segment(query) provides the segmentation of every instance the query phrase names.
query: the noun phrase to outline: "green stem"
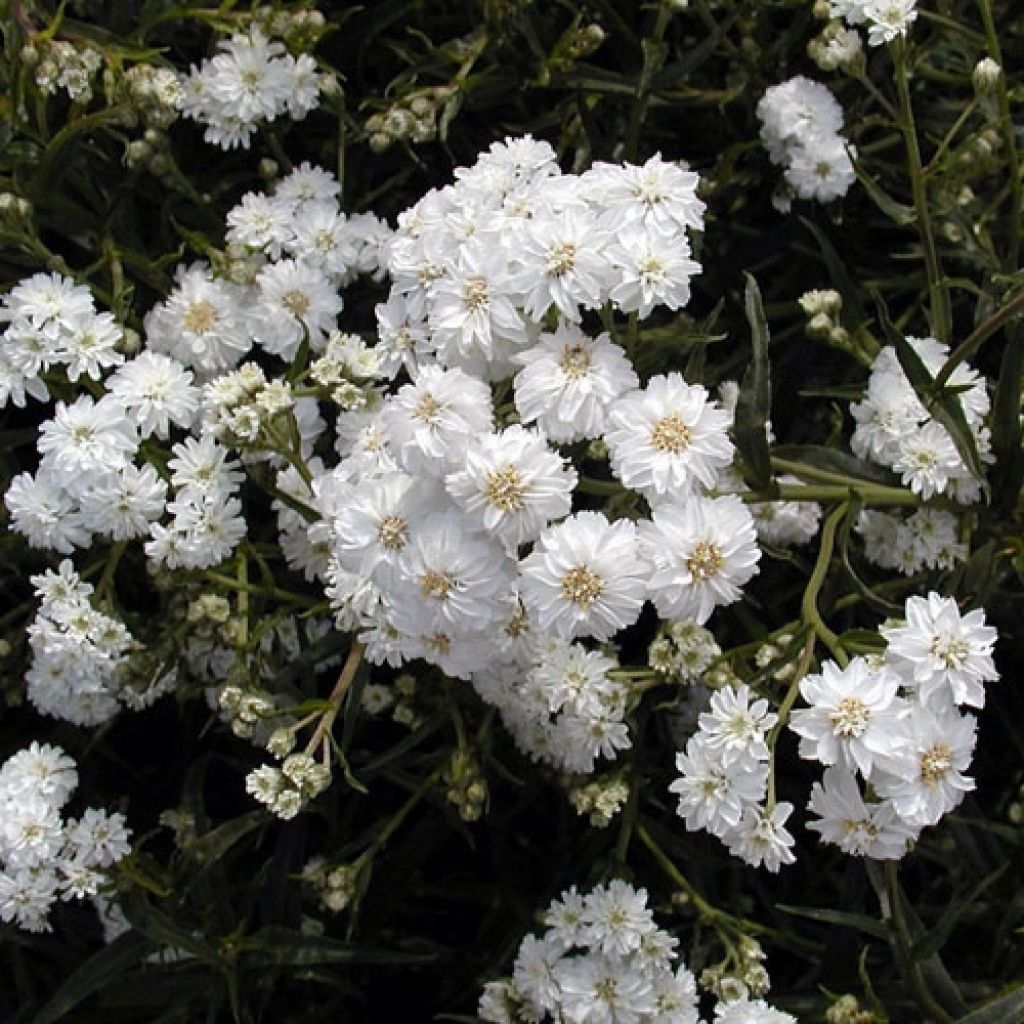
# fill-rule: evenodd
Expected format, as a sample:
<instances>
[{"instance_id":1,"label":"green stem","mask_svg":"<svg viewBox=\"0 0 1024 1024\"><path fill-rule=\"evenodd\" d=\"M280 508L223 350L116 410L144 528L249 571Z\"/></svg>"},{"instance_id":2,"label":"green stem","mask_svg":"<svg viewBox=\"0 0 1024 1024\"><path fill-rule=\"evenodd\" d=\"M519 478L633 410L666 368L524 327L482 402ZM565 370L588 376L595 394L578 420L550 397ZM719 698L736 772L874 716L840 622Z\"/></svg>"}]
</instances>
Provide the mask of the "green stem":
<instances>
[{"instance_id":1,"label":"green stem","mask_svg":"<svg viewBox=\"0 0 1024 1024\"><path fill-rule=\"evenodd\" d=\"M1011 200L1009 213L1010 229L1010 242L1006 265L1007 273L1015 272L1019 266L1021 234L1020 230L1021 210L1024 200L1022 193L1021 171L1014 123L1011 112L1005 72L1000 77L997 88L1000 122L1007 154ZM986 41L990 57L1002 67L1002 58L997 34L992 13L990 0L977 0L985 31Z\"/></svg>"},{"instance_id":2,"label":"green stem","mask_svg":"<svg viewBox=\"0 0 1024 1024\"><path fill-rule=\"evenodd\" d=\"M939 161L976 107L979 99L975 97L966 106L956 121L946 134L933 154L928 164L922 172L925 177L929 177L936 169Z\"/></svg>"},{"instance_id":3,"label":"green stem","mask_svg":"<svg viewBox=\"0 0 1024 1024\"><path fill-rule=\"evenodd\" d=\"M775 791L775 775L776 759L775 754L778 738L788 721L790 713L799 693L799 685L809 670L814 651L815 633L810 631L786 693L777 713L777 720L769 734L767 741L771 754L767 785L766 812L770 813L776 805Z\"/></svg>"},{"instance_id":4,"label":"green stem","mask_svg":"<svg viewBox=\"0 0 1024 1024\"><path fill-rule=\"evenodd\" d=\"M929 212L921 157L909 88L910 72L908 62L906 42L902 37L897 37L892 44L895 66L895 74L900 106L900 126L905 141L914 207L923 249L927 276L932 325L938 340L948 345L952 332L951 314L948 293L945 288Z\"/></svg>"},{"instance_id":5,"label":"green stem","mask_svg":"<svg viewBox=\"0 0 1024 1024\"><path fill-rule=\"evenodd\" d=\"M627 161L636 162L639 157L639 144L642 125L650 96L650 80L664 61L663 38L672 14L669 3L665 0L661 0L651 35L642 40L643 63L627 129L624 156Z\"/></svg>"},{"instance_id":6,"label":"green stem","mask_svg":"<svg viewBox=\"0 0 1024 1024\"><path fill-rule=\"evenodd\" d=\"M852 492L863 498L865 504L918 507L922 504L922 498L906 489L872 485L867 482L852 482L844 485L837 484L809 486L781 485L774 492L745 492L739 495L744 502L755 503L778 501L832 502L846 500Z\"/></svg>"},{"instance_id":7,"label":"green stem","mask_svg":"<svg viewBox=\"0 0 1024 1024\"><path fill-rule=\"evenodd\" d=\"M313 754L331 728L338 714L345 695L352 683L362 660L364 649L362 644L357 641L353 641L346 660L328 700L328 708L321 718L305 749L305 753Z\"/></svg>"},{"instance_id":8,"label":"green stem","mask_svg":"<svg viewBox=\"0 0 1024 1024\"><path fill-rule=\"evenodd\" d=\"M646 827L641 824L636 831L639 838L669 879L687 896L701 920L716 926L720 925L725 915L710 904L685 877L649 833Z\"/></svg>"},{"instance_id":9,"label":"green stem","mask_svg":"<svg viewBox=\"0 0 1024 1024\"><path fill-rule=\"evenodd\" d=\"M912 949L913 943L908 929L902 902L902 894L898 883L897 862L889 859L885 864L886 891L888 906L887 923L892 931L897 948L902 973L913 989L920 1007L931 1019L939 1024L952 1024L953 1019L936 1001L926 986Z\"/></svg>"},{"instance_id":10,"label":"green stem","mask_svg":"<svg viewBox=\"0 0 1024 1024\"><path fill-rule=\"evenodd\" d=\"M804 623L813 630L814 634L825 643L839 664L844 667L849 662L838 637L823 621L817 606L817 599L826 576L832 556L837 528L848 512L849 504L845 501L832 511L826 520L822 530L819 554L801 602L801 613Z\"/></svg>"}]
</instances>

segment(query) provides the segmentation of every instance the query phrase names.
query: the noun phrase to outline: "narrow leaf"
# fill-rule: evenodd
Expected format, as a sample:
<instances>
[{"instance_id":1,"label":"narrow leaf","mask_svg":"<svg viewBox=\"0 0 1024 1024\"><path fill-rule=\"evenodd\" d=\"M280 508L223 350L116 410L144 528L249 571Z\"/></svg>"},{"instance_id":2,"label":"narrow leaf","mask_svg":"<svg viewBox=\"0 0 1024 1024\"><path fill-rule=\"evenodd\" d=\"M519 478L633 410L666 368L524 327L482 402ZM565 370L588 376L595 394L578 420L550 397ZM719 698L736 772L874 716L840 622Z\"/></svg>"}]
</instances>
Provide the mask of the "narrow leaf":
<instances>
[{"instance_id":1,"label":"narrow leaf","mask_svg":"<svg viewBox=\"0 0 1024 1024\"><path fill-rule=\"evenodd\" d=\"M778 904L775 908L792 915L856 930L880 939L886 939L890 936L888 930L882 922L869 916L825 908L812 908Z\"/></svg>"},{"instance_id":2,"label":"narrow leaf","mask_svg":"<svg viewBox=\"0 0 1024 1024\"><path fill-rule=\"evenodd\" d=\"M751 361L743 376L736 408L734 432L737 446L745 464L747 483L755 490L763 490L771 487L771 467L767 431L767 422L770 416L770 382L768 352L769 332L759 289L752 275L745 273L746 282L744 300L745 314L751 329L752 347Z\"/></svg>"},{"instance_id":3,"label":"narrow leaf","mask_svg":"<svg viewBox=\"0 0 1024 1024\"><path fill-rule=\"evenodd\" d=\"M992 447L997 461L993 472L994 502L1002 510L1010 510L1015 506L1024 480L1024 457L1020 416L1021 385L1024 372L1024 335L1015 330L1004 351L994 395L992 419Z\"/></svg>"},{"instance_id":4,"label":"narrow leaf","mask_svg":"<svg viewBox=\"0 0 1024 1024\"><path fill-rule=\"evenodd\" d=\"M857 178L880 211L900 226L906 226L915 222L916 218L915 212L912 208L899 203L886 194L870 175L864 171L858 162L854 160L854 167Z\"/></svg>"},{"instance_id":5,"label":"narrow leaf","mask_svg":"<svg viewBox=\"0 0 1024 1024\"><path fill-rule=\"evenodd\" d=\"M117 978L139 963L145 955L152 950L152 944L143 936L133 931L121 936L87 960L68 977L45 1006L32 1018L33 1024L51 1024L61 1019L88 997L98 991L106 988Z\"/></svg>"},{"instance_id":6,"label":"narrow leaf","mask_svg":"<svg viewBox=\"0 0 1024 1024\"><path fill-rule=\"evenodd\" d=\"M990 1002L968 1014L957 1019L953 1024L1017 1024L1024 1019L1024 984L1005 995Z\"/></svg>"},{"instance_id":7,"label":"narrow leaf","mask_svg":"<svg viewBox=\"0 0 1024 1024\"><path fill-rule=\"evenodd\" d=\"M969 892L953 901L947 908L937 923L927 935L914 944L913 954L916 959L926 959L939 951L948 939L963 913L988 887L1004 874L1009 865L1005 863L976 884Z\"/></svg>"}]
</instances>

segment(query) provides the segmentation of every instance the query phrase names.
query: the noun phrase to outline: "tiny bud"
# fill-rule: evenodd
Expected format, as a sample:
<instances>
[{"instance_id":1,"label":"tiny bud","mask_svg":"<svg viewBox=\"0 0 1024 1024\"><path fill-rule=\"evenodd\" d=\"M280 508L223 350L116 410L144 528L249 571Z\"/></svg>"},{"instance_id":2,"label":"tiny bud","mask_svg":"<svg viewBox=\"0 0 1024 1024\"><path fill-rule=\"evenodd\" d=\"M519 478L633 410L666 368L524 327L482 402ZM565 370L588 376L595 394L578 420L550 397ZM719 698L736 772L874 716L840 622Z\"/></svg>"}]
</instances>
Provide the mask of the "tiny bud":
<instances>
[{"instance_id":1,"label":"tiny bud","mask_svg":"<svg viewBox=\"0 0 1024 1024\"><path fill-rule=\"evenodd\" d=\"M275 178L278 174L279 170L279 166L277 162L270 158L264 158L259 161L258 172L261 177L267 180Z\"/></svg>"},{"instance_id":2,"label":"tiny bud","mask_svg":"<svg viewBox=\"0 0 1024 1024\"><path fill-rule=\"evenodd\" d=\"M382 154L389 148L392 142L392 137L382 132L376 132L369 137L369 146L372 152L376 154Z\"/></svg>"},{"instance_id":3,"label":"tiny bud","mask_svg":"<svg viewBox=\"0 0 1024 1024\"><path fill-rule=\"evenodd\" d=\"M991 94L1000 82L1002 75L1002 67L990 57L986 57L978 62L972 72L972 79L975 90L980 95Z\"/></svg>"}]
</instances>

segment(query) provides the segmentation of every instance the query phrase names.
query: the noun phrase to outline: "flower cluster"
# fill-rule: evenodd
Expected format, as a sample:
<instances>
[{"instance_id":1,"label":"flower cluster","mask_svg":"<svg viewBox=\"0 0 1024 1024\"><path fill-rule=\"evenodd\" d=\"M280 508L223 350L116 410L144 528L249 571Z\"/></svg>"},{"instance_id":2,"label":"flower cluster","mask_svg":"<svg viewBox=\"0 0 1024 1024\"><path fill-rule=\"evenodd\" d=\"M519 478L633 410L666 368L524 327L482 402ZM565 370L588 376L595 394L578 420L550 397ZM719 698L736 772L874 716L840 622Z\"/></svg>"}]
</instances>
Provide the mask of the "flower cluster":
<instances>
[{"instance_id":1,"label":"flower cluster","mask_svg":"<svg viewBox=\"0 0 1024 1024\"><path fill-rule=\"evenodd\" d=\"M217 54L182 78L181 110L186 116L205 125L204 139L225 149L248 148L252 136L262 124L284 115L299 121L319 104L320 85L315 60L306 53L294 58L280 41L269 39L259 27L254 26L247 31L219 41Z\"/></svg>"},{"instance_id":2,"label":"flower cluster","mask_svg":"<svg viewBox=\"0 0 1024 1024\"><path fill-rule=\"evenodd\" d=\"M112 718L123 704L135 708L146 706L174 686L174 671L147 681L147 688L141 693L130 686L129 658L138 646L122 622L95 609L90 600L94 588L80 578L66 558L57 571L49 570L31 578L41 602L35 619L27 629L33 660L26 677L28 698L41 713L82 725L96 726Z\"/></svg>"},{"instance_id":3,"label":"flower cluster","mask_svg":"<svg viewBox=\"0 0 1024 1024\"><path fill-rule=\"evenodd\" d=\"M829 13L834 17L841 18L850 26L866 25L869 45L876 46L891 42L898 36L905 36L911 23L917 18L916 0L829 0Z\"/></svg>"},{"instance_id":4,"label":"flower cluster","mask_svg":"<svg viewBox=\"0 0 1024 1024\"><path fill-rule=\"evenodd\" d=\"M757 115L761 123L761 138L773 163L785 166L785 180L799 198L828 202L845 195L855 180L849 145L840 133L843 123L843 110L828 88L803 76L797 76L767 90L757 105Z\"/></svg>"},{"instance_id":5,"label":"flower cluster","mask_svg":"<svg viewBox=\"0 0 1024 1024\"><path fill-rule=\"evenodd\" d=\"M882 859L900 859L923 828L934 824L975 786L967 774L976 740L976 718L959 710L964 705L980 709L985 703L984 684L999 678L990 654L997 635L979 609L962 616L953 599L932 594L907 599L905 624L883 626L880 631L887 644L884 656L856 657L842 668L830 661L800 682L800 693L809 706L793 712L790 726L800 737L799 755L827 766L823 780L814 786L808 808L818 817L807 826L851 855ZM862 792L859 776L868 792Z\"/></svg>"},{"instance_id":6,"label":"flower cluster","mask_svg":"<svg viewBox=\"0 0 1024 1024\"><path fill-rule=\"evenodd\" d=\"M479 1018L492 1024L512 1024L517 1021L555 1021L567 1024L700 1024L696 979L676 953L677 940L655 924L645 889L637 889L618 879L582 895L573 886L552 902L543 916L547 931L540 937L528 935L518 949L511 978L490 982L484 989L478 1010ZM714 1024L794 1024L794 1017L744 996L718 1002Z\"/></svg>"},{"instance_id":7,"label":"flower cluster","mask_svg":"<svg viewBox=\"0 0 1024 1024\"><path fill-rule=\"evenodd\" d=\"M679 797L677 812L690 830L705 829L722 840L732 853L753 866L764 866L773 872L794 860L792 837L784 825L793 808L789 803L768 804L765 800L772 753L765 740L778 719L765 698L755 698L747 684L725 687L711 695L709 710L699 715L698 728L675 759L679 776L668 788Z\"/></svg>"},{"instance_id":8,"label":"flower cluster","mask_svg":"<svg viewBox=\"0 0 1024 1024\"><path fill-rule=\"evenodd\" d=\"M981 495L981 482L965 464L946 428L927 411L903 371L893 346L885 346L873 361L864 399L850 407L856 426L850 442L855 454L893 469L914 492L924 498L945 494L963 504L977 502ZM985 383L978 373L961 362L949 377L948 385L956 390L956 397L983 461L991 461L991 435L984 422L991 406ZM949 347L932 338L907 337L907 341L932 376L938 373L949 355Z\"/></svg>"},{"instance_id":9,"label":"flower cluster","mask_svg":"<svg viewBox=\"0 0 1024 1024\"><path fill-rule=\"evenodd\" d=\"M79 819L63 818L61 812L79 782L74 760L59 748L34 742L0 765L0 919L36 933L50 930L49 913L56 900L72 900L96 895L104 881L104 871L130 852L124 816L89 807Z\"/></svg>"}]
</instances>

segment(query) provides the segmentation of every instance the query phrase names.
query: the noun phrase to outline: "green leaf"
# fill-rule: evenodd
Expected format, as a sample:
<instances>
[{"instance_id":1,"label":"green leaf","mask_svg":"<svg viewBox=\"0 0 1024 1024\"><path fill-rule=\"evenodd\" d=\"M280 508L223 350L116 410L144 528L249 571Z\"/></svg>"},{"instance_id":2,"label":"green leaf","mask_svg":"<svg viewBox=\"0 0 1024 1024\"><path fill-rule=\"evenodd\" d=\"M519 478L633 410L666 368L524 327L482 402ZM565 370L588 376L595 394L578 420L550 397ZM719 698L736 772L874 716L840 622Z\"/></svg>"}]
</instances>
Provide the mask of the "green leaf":
<instances>
[{"instance_id":1,"label":"green leaf","mask_svg":"<svg viewBox=\"0 0 1024 1024\"><path fill-rule=\"evenodd\" d=\"M953 1024L1019 1024L1024 1018L1024 984L1017 987L1005 995L990 1002L966 1015L957 1019Z\"/></svg>"},{"instance_id":2,"label":"green leaf","mask_svg":"<svg viewBox=\"0 0 1024 1024\"><path fill-rule=\"evenodd\" d=\"M48 1002L32 1018L32 1024L50 1024L60 1020L89 996L105 988L140 962L153 948L150 940L136 932L132 931L121 936L87 960L67 978Z\"/></svg>"},{"instance_id":3,"label":"green leaf","mask_svg":"<svg viewBox=\"0 0 1024 1024\"><path fill-rule=\"evenodd\" d=\"M897 487L901 486L901 480L888 469L873 463L859 459L848 453L818 445L776 445L772 451L778 458L801 463L812 468L871 483Z\"/></svg>"},{"instance_id":4,"label":"green leaf","mask_svg":"<svg viewBox=\"0 0 1024 1024\"><path fill-rule=\"evenodd\" d=\"M239 961L247 967L288 965L292 966L331 963L391 964L422 964L435 961L439 954L435 951L408 951L380 949L278 927L267 927L248 936L239 944Z\"/></svg>"},{"instance_id":5,"label":"green leaf","mask_svg":"<svg viewBox=\"0 0 1024 1024\"><path fill-rule=\"evenodd\" d=\"M877 919L864 915L825 908L816 908L777 904L775 908L785 913L825 923L853 929L880 939L889 939L889 932L885 925Z\"/></svg>"},{"instance_id":6,"label":"green leaf","mask_svg":"<svg viewBox=\"0 0 1024 1024\"><path fill-rule=\"evenodd\" d=\"M868 315L860 299L860 290L854 282L845 265L825 233L808 218L800 217L800 221L811 233L817 242L833 285L842 297L844 309L850 313L854 322L859 326L868 320Z\"/></svg>"},{"instance_id":7,"label":"green leaf","mask_svg":"<svg viewBox=\"0 0 1024 1024\"><path fill-rule=\"evenodd\" d=\"M993 883L1005 873L1010 865L1004 864L977 883L970 891L951 902L937 923L929 933L915 943L912 951L915 959L926 959L936 953L946 942L965 910Z\"/></svg>"},{"instance_id":8,"label":"green leaf","mask_svg":"<svg viewBox=\"0 0 1024 1024\"><path fill-rule=\"evenodd\" d=\"M752 275L745 273L744 312L751 329L752 347L751 361L743 376L736 408L734 432L736 443L745 465L747 482L751 488L759 491L769 489L772 484L770 454L767 435L767 422L770 416L770 371L768 355L769 332L759 289Z\"/></svg>"},{"instance_id":9,"label":"green leaf","mask_svg":"<svg viewBox=\"0 0 1024 1024\"><path fill-rule=\"evenodd\" d=\"M1015 507L1024 479L1024 448L1022 444L1020 411L1022 375L1024 371L1024 335L1015 330L1004 350L994 395L992 418L992 446L996 461L992 474L993 480L994 504L1003 511L1009 511Z\"/></svg>"},{"instance_id":10,"label":"green leaf","mask_svg":"<svg viewBox=\"0 0 1024 1024\"><path fill-rule=\"evenodd\" d=\"M916 214L913 208L900 204L885 193L882 189L857 161L853 161L855 172L858 180L880 211L900 226L906 226L916 222Z\"/></svg>"},{"instance_id":11,"label":"green leaf","mask_svg":"<svg viewBox=\"0 0 1024 1024\"><path fill-rule=\"evenodd\" d=\"M246 835L263 825L269 820L266 811L257 809L225 823L199 836L188 845L187 852L192 859L201 862L215 862L221 857L236 843Z\"/></svg>"}]
</instances>

